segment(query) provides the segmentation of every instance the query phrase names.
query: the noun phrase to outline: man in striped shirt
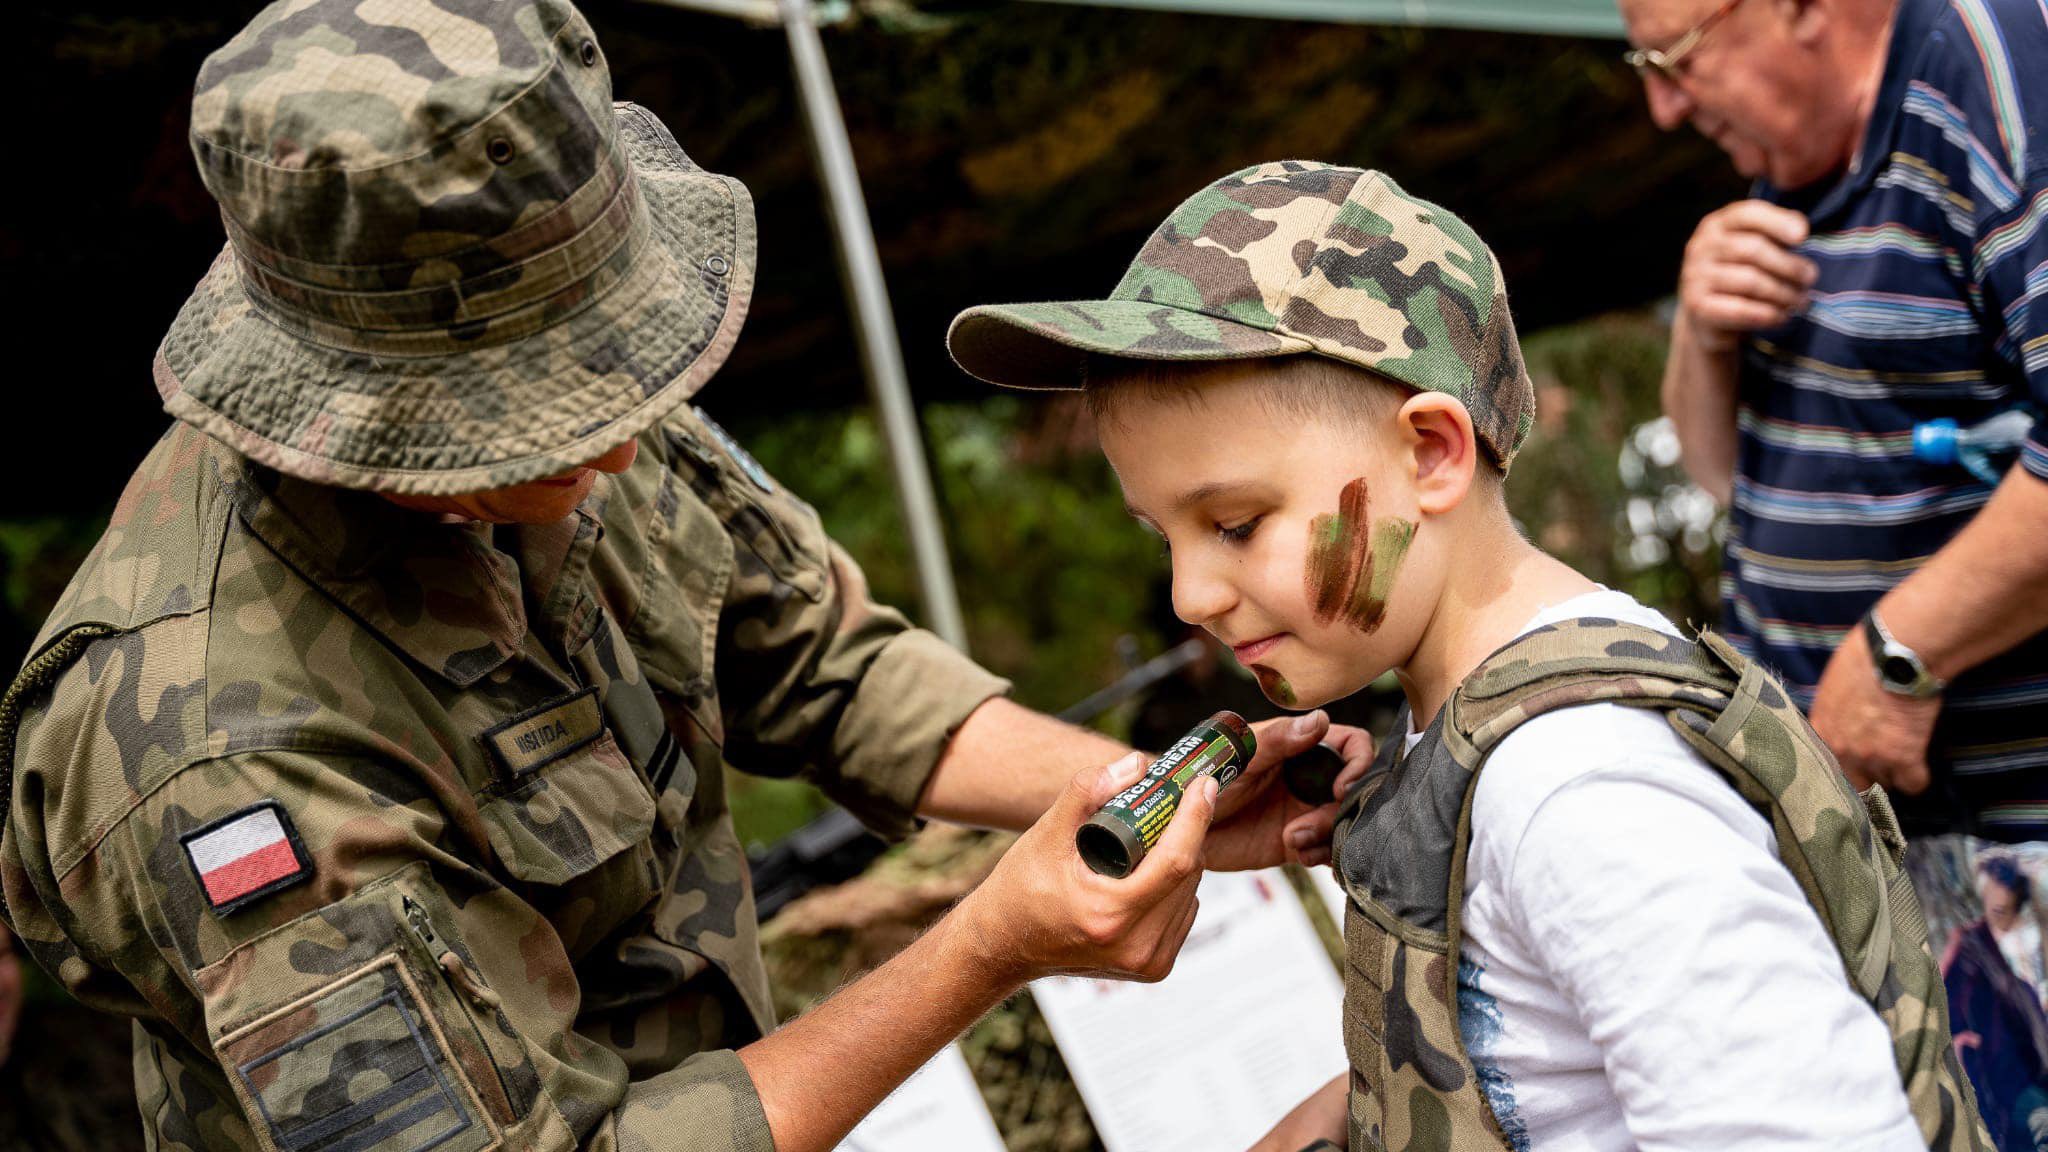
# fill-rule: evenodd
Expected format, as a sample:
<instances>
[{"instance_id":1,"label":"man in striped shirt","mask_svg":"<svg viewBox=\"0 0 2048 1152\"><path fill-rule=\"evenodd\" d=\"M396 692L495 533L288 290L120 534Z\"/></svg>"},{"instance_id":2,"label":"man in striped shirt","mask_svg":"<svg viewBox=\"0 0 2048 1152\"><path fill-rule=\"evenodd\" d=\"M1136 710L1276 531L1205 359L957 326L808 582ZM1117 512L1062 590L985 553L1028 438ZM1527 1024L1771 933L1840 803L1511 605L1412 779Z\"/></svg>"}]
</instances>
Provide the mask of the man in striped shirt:
<instances>
[{"instance_id":1,"label":"man in striped shirt","mask_svg":"<svg viewBox=\"0 0 2048 1152\"><path fill-rule=\"evenodd\" d=\"M1619 0L1654 119L1668 130L1688 121L1727 151L1755 193L1703 219L1686 248L1663 396L1693 479L1731 508L1723 569L1724 626L1737 645L1782 675L1855 785L1885 784L1913 841L1910 858L1937 944L1964 940L1962 921L1985 915L1970 882L1983 840L2048 842L2048 422L2036 424L1999 484L1982 483L1963 467L1920 462L1912 450L1915 425L1947 416L1965 428L2017 407L2048 408L2048 0ZM2008 979L2001 1013L1955 985L1969 966L1946 963L1958 1048L2001 1149L2036 1148L2048 1130L2048 1052L2041 1049L2041 989ZM2048 843L2015 850L2048 857Z\"/></svg>"},{"instance_id":2,"label":"man in striped shirt","mask_svg":"<svg viewBox=\"0 0 2048 1152\"><path fill-rule=\"evenodd\" d=\"M1857 784L1885 783L1914 834L1965 831L1996 840L2048 840L2048 497L2048 422L2037 426L2000 485L1982 484L1961 466L1922 463L1912 455L1913 426L1944 416L1967 428L2007 409L2048 402L2048 30L2048 0L1621 0L1653 117L1668 130L1690 120L1757 182L1754 197L1709 214L1687 245L1664 393L1692 477L1731 507L1723 575L1724 625L1738 644L1782 674Z\"/></svg>"}]
</instances>

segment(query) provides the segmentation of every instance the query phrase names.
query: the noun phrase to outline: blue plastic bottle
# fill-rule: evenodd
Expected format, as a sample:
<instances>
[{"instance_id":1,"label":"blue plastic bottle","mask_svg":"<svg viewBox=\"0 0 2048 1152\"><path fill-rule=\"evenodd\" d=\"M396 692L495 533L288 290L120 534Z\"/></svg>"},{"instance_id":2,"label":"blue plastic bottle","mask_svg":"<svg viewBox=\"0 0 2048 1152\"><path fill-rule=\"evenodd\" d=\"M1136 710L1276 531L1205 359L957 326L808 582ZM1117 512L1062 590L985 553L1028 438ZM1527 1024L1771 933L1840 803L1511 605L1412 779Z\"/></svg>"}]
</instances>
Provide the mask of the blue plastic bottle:
<instances>
[{"instance_id":1,"label":"blue plastic bottle","mask_svg":"<svg viewBox=\"0 0 2048 1152\"><path fill-rule=\"evenodd\" d=\"M1997 485L2035 425L2036 414L2027 407L2018 407L1999 413L1972 427L1962 428L1952 418L1940 418L1915 425L1912 437L1914 458L1926 463L1941 465L1960 464L1986 484Z\"/></svg>"}]
</instances>

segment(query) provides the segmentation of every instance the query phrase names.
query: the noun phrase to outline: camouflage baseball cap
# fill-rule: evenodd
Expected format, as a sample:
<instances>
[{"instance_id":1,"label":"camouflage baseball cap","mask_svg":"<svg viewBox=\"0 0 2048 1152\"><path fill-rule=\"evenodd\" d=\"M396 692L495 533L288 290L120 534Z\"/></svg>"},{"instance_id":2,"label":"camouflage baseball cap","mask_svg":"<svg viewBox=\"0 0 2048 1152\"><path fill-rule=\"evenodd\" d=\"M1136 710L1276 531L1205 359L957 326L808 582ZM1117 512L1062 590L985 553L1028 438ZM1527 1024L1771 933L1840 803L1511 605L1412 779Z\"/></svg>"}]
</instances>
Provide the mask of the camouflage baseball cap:
<instances>
[{"instance_id":1,"label":"camouflage baseball cap","mask_svg":"<svg viewBox=\"0 0 2048 1152\"><path fill-rule=\"evenodd\" d=\"M229 242L162 340L154 372L166 409L261 463L319 483L415 494L451 494L524 482L566 471L639 434L695 393L728 355L749 302L756 247L751 199L740 182L698 168L650 112L613 101L606 63L583 16L565 0L282 0L205 61L195 87L191 141L204 181L220 204Z\"/></svg>"},{"instance_id":2,"label":"camouflage baseball cap","mask_svg":"<svg viewBox=\"0 0 2048 1152\"><path fill-rule=\"evenodd\" d=\"M1459 398L1471 412L1478 438L1505 469L1533 425L1534 398L1511 319L1498 262L1477 235L1451 212L1406 193L1382 172L1287 160L1246 168L1222 178L1188 199L1155 231L1107 300L977 306L958 315L948 333L948 348L963 370L990 383L1025 389L1079 389L1089 354L1162 361L1215 361L1312 353L1374 371L1418 390L1444 392Z\"/></svg>"}]
</instances>

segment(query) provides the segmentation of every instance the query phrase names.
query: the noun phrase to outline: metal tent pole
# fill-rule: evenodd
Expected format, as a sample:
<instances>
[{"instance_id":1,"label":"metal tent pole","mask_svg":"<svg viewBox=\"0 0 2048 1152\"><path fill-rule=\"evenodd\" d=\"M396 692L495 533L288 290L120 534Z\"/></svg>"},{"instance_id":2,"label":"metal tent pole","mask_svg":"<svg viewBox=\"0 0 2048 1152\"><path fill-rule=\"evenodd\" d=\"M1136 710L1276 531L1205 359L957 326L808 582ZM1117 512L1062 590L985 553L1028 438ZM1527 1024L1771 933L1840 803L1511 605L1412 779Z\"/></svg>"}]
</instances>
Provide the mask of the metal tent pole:
<instances>
[{"instance_id":1,"label":"metal tent pole","mask_svg":"<svg viewBox=\"0 0 2048 1152\"><path fill-rule=\"evenodd\" d=\"M903 508L925 609L932 631L963 651L968 648L964 621L949 563L946 545L883 275L855 163L810 0L780 0L780 10L804 113L822 177L846 286L855 312L855 326L871 396L879 414L899 500Z\"/></svg>"}]
</instances>

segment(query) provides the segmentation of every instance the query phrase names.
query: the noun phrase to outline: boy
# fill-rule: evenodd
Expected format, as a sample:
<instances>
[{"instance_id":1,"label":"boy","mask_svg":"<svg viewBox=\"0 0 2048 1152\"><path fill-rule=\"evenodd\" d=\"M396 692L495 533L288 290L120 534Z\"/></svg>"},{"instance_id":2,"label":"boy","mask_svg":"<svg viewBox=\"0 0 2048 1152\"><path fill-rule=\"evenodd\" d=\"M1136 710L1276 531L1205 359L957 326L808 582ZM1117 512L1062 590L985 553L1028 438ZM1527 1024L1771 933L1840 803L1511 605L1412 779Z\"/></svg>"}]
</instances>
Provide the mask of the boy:
<instances>
[{"instance_id":1,"label":"boy","mask_svg":"<svg viewBox=\"0 0 2048 1152\"><path fill-rule=\"evenodd\" d=\"M1678 1149L1989 1148L1951 1049L1941 985L1918 922L1903 916L1889 809L1870 798L1884 840L1779 689L1715 639L1688 643L1662 615L1548 557L1519 536L1503 503L1504 474L1532 424L1533 401L1493 254L1460 220L1373 172L1288 161L1239 171L1195 195L1157 230L1109 300L971 308L953 323L948 345L965 370L988 381L1023 388L1083 387L1133 514L1169 543L1177 613L1222 638L1278 705L1306 709L1355 692L1391 666L1413 717L1348 799L1334 866L1348 893L1345 1036L1354 1067L1285 1117L1258 1148L1291 1152L1322 1139L1349 1148Z\"/></svg>"}]
</instances>

